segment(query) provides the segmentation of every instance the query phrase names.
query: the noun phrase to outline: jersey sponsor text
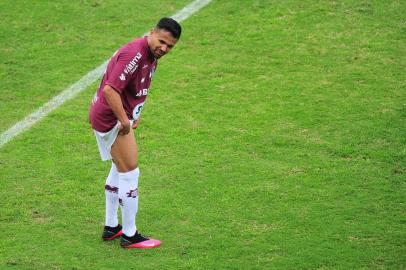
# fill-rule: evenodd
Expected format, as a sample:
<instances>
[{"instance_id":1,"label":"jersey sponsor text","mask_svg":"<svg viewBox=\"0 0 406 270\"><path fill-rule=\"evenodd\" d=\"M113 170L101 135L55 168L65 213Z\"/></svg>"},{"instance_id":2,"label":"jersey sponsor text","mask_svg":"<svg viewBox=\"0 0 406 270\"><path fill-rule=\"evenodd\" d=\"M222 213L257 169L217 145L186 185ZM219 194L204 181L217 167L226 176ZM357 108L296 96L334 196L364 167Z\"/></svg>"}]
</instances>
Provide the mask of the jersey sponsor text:
<instances>
[{"instance_id":1,"label":"jersey sponsor text","mask_svg":"<svg viewBox=\"0 0 406 270\"><path fill-rule=\"evenodd\" d=\"M135 56L130 62L131 63L127 64L124 70L124 73L129 74L131 74L130 75L134 73L138 67L138 61L141 59L142 55L142 54L138 52Z\"/></svg>"}]
</instances>

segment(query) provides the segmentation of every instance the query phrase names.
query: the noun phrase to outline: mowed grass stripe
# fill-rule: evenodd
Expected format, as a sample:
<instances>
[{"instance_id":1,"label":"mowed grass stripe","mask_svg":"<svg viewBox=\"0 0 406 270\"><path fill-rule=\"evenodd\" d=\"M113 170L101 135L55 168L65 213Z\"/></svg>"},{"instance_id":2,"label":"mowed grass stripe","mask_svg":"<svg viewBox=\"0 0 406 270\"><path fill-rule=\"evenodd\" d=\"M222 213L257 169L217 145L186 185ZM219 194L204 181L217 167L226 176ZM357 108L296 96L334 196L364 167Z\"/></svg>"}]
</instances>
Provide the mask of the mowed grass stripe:
<instances>
[{"instance_id":1,"label":"mowed grass stripe","mask_svg":"<svg viewBox=\"0 0 406 270\"><path fill-rule=\"evenodd\" d=\"M2 133L29 114L37 109L68 86L79 80L82 76L99 65L103 59L108 59L117 48L145 31L147 27L153 25L158 17L172 14L181 9L191 1L186 0L168 1L151 0L147 2L141 1L121 1L118 5L117 1L92 1L86 0L79 3L75 1L42 1L28 2L2 1L2 7L0 11L2 18L0 52L0 76L2 83L0 101L0 112L2 116L0 120L0 132Z\"/></svg>"},{"instance_id":2,"label":"mowed grass stripe","mask_svg":"<svg viewBox=\"0 0 406 270\"><path fill-rule=\"evenodd\" d=\"M104 63L88 73L78 81L64 90L60 94L53 98L37 110L18 122L6 131L0 135L0 148L14 137L26 130L46 116L65 102L71 99L86 88L102 75L107 65L108 61L107 59ZM196 0L191 3L175 14L170 17L172 17L179 22L181 22L202 8L210 2L210 0ZM144 35L148 33L147 31Z\"/></svg>"}]
</instances>

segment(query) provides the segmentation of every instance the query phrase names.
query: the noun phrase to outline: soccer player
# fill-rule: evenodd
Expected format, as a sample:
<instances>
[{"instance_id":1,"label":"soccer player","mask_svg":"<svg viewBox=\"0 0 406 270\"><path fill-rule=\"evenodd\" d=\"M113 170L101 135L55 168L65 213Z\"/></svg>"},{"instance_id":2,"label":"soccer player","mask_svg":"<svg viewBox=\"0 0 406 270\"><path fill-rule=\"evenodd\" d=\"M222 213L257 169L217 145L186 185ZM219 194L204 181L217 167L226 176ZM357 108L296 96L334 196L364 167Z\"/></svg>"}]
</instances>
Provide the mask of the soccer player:
<instances>
[{"instance_id":1,"label":"soccer player","mask_svg":"<svg viewBox=\"0 0 406 270\"><path fill-rule=\"evenodd\" d=\"M174 20L170 18L162 18L147 36L133 40L119 49L112 57L109 62L99 88L93 99L89 114L90 122L95 134L97 143L102 160L112 160L111 168L105 184L106 208L105 226L102 236L103 240L113 240L121 235L121 247L126 248L152 248L160 246L160 241L144 237L138 232L135 221L138 208L138 180L140 173L138 166L138 151L133 129L137 128L140 122L142 108L147 97L152 77L156 69L158 60L172 49L179 39L181 34L181 26ZM118 221L118 209L121 205L122 219L122 226Z\"/></svg>"}]
</instances>

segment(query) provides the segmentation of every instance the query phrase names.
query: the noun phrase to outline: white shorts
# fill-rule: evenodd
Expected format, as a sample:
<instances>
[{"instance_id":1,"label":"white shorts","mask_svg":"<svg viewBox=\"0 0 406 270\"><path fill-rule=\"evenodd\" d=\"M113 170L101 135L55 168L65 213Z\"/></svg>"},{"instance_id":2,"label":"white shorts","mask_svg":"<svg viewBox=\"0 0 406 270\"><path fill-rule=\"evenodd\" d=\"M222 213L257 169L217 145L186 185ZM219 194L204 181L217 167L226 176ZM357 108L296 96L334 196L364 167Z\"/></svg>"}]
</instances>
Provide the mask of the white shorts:
<instances>
[{"instance_id":1,"label":"white shorts","mask_svg":"<svg viewBox=\"0 0 406 270\"><path fill-rule=\"evenodd\" d=\"M111 148L117 137L119 130L120 124L121 126L120 122L116 122L118 123L109 131L104 133L93 130L95 135L100 154L102 161L112 160L111 152ZM131 128L133 123L131 119Z\"/></svg>"}]
</instances>

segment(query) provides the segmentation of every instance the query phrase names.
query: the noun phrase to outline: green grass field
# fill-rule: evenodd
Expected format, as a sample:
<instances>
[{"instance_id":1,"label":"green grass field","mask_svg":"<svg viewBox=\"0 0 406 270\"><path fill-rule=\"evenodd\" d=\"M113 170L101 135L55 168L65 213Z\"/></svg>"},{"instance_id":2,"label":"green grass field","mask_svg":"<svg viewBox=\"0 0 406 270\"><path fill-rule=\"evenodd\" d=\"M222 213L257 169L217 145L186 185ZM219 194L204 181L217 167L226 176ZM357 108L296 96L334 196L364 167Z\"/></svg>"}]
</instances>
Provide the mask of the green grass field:
<instances>
[{"instance_id":1,"label":"green grass field","mask_svg":"<svg viewBox=\"0 0 406 270\"><path fill-rule=\"evenodd\" d=\"M0 269L364 269L406 269L405 186L406 120L406 1L355 0L329 1L214 0L209 5L182 23L184 30L181 40L171 54L161 59L136 137L140 150L140 206L137 225L140 231L163 241L161 248L150 250L123 250L117 241L105 244L100 238L104 220L104 184L110 164L101 162L93 134L87 122L88 107L99 81L55 111L34 127L0 148ZM160 17L172 15L190 1L109 1L105 0L47 1L19 1L3 0L0 6L0 115L0 133L4 131L107 59L124 43L146 32Z\"/></svg>"}]
</instances>

